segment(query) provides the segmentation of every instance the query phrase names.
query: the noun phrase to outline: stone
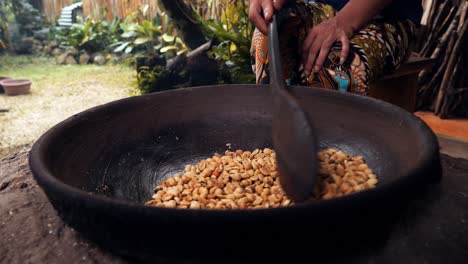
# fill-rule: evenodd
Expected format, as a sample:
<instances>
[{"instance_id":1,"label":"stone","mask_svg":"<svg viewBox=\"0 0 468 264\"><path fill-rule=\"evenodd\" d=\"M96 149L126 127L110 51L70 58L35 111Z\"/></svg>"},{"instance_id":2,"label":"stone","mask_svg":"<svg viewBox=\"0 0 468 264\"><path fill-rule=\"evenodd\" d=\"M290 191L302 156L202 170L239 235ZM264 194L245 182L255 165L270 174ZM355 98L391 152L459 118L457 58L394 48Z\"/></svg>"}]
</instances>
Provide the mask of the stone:
<instances>
[{"instance_id":1,"label":"stone","mask_svg":"<svg viewBox=\"0 0 468 264\"><path fill-rule=\"evenodd\" d=\"M102 55L98 52L93 53L91 54L90 63L94 63L94 58L99 55Z\"/></svg>"},{"instance_id":2,"label":"stone","mask_svg":"<svg viewBox=\"0 0 468 264\"><path fill-rule=\"evenodd\" d=\"M79 58L79 63L82 64L87 64L90 60L90 55L86 52L85 52L81 54Z\"/></svg>"},{"instance_id":3,"label":"stone","mask_svg":"<svg viewBox=\"0 0 468 264\"><path fill-rule=\"evenodd\" d=\"M74 57L70 54L66 57L65 64L70 65L74 65L78 63Z\"/></svg>"},{"instance_id":4,"label":"stone","mask_svg":"<svg viewBox=\"0 0 468 264\"><path fill-rule=\"evenodd\" d=\"M57 45L59 45L57 41L53 40L49 42L49 45L54 48L57 47L59 46Z\"/></svg>"},{"instance_id":5,"label":"stone","mask_svg":"<svg viewBox=\"0 0 468 264\"><path fill-rule=\"evenodd\" d=\"M125 53L121 55L121 60L124 61L125 61L133 57L134 56L130 53Z\"/></svg>"},{"instance_id":6,"label":"stone","mask_svg":"<svg viewBox=\"0 0 468 264\"><path fill-rule=\"evenodd\" d=\"M46 45L47 49L47 53L51 54L55 47L56 49L58 46L58 45L57 41L54 40L50 42Z\"/></svg>"},{"instance_id":7,"label":"stone","mask_svg":"<svg viewBox=\"0 0 468 264\"><path fill-rule=\"evenodd\" d=\"M113 64L119 64L121 61L121 57L115 54L111 54L110 56L110 60L109 61Z\"/></svg>"},{"instance_id":8,"label":"stone","mask_svg":"<svg viewBox=\"0 0 468 264\"><path fill-rule=\"evenodd\" d=\"M100 65L104 65L107 61L105 57L101 54L96 54L98 55L94 56L93 62L96 64Z\"/></svg>"},{"instance_id":9,"label":"stone","mask_svg":"<svg viewBox=\"0 0 468 264\"><path fill-rule=\"evenodd\" d=\"M50 55L54 56L54 57L58 56L63 52L58 48L54 48L50 53Z\"/></svg>"},{"instance_id":10,"label":"stone","mask_svg":"<svg viewBox=\"0 0 468 264\"><path fill-rule=\"evenodd\" d=\"M42 52L43 51L43 47L40 45L34 45L32 50L34 54L37 54Z\"/></svg>"},{"instance_id":11,"label":"stone","mask_svg":"<svg viewBox=\"0 0 468 264\"><path fill-rule=\"evenodd\" d=\"M66 50L69 54L73 55L77 55L78 54L78 50L75 48L69 48Z\"/></svg>"},{"instance_id":12,"label":"stone","mask_svg":"<svg viewBox=\"0 0 468 264\"><path fill-rule=\"evenodd\" d=\"M24 37L26 38L22 38L16 45L12 45L14 46L14 51L18 54L32 54L33 50L34 40L32 37Z\"/></svg>"},{"instance_id":13,"label":"stone","mask_svg":"<svg viewBox=\"0 0 468 264\"><path fill-rule=\"evenodd\" d=\"M69 56L69 53L67 52L65 52L61 54L56 58L56 64L61 65L65 64L68 56Z\"/></svg>"}]
</instances>

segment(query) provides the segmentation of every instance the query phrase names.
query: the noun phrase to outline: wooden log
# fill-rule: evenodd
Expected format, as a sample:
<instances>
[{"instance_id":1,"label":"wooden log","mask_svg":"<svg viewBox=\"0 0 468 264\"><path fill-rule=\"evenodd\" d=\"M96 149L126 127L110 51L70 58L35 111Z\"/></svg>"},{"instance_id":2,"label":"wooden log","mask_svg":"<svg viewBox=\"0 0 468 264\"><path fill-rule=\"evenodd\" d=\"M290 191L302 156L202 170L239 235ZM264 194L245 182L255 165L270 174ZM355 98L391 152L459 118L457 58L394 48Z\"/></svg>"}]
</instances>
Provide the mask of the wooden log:
<instances>
[{"instance_id":1,"label":"wooden log","mask_svg":"<svg viewBox=\"0 0 468 264\"><path fill-rule=\"evenodd\" d=\"M139 84L149 92L152 92L190 86L197 86L215 84L217 81L219 76L222 74L219 69L220 62L208 56L207 51L211 50L214 44L214 39L205 43L199 47L188 53L181 54L172 59L167 62L166 66L160 66L153 68L151 72L145 71L138 75L139 77ZM157 79L149 85L146 81L146 74L151 74Z\"/></svg>"},{"instance_id":2,"label":"wooden log","mask_svg":"<svg viewBox=\"0 0 468 264\"><path fill-rule=\"evenodd\" d=\"M181 54L177 56L173 59L169 61L166 67L169 71L173 71L175 69L180 67L180 65L184 64L188 61L187 60L201 55L202 54L206 54L206 52L210 50L213 46L215 41L211 40L186 54Z\"/></svg>"}]
</instances>

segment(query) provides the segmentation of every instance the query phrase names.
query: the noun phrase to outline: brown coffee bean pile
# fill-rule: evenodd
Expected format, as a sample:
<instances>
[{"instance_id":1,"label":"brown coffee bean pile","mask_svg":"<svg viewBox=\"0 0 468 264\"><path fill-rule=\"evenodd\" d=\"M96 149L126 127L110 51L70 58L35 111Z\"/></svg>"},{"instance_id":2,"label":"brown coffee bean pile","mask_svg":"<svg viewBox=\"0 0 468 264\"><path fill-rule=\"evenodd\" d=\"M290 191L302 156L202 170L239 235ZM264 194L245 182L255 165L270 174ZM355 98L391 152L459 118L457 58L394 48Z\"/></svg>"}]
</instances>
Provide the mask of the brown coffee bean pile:
<instances>
[{"instance_id":1,"label":"brown coffee bean pile","mask_svg":"<svg viewBox=\"0 0 468 264\"><path fill-rule=\"evenodd\" d=\"M208 209L232 209L267 208L293 205L293 203L286 195L280 186L277 169L276 154L273 150L266 148L262 150L258 149L251 151L226 151L224 155L216 154L210 158L201 161L195 165L187 165L183 174L178 174L165 180L155 188L155 193L150 201L145 205L175 208ZM320 182L316 196L320 199L330 199L375 187L377 180L376 176L364 161L362 157L352 157L341 151L334 149L327 149L319 153L318 157L320 164Z\"/></svg>"}]
</instances>

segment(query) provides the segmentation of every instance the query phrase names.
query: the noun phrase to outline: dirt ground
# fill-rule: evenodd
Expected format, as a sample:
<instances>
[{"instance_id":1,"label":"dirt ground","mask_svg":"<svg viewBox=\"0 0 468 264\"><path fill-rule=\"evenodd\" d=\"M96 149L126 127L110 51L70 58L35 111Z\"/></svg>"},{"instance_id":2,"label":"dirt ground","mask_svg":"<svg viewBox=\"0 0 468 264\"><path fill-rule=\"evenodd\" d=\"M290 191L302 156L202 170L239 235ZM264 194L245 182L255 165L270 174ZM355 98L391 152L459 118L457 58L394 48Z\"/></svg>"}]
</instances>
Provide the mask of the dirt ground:
<instances>
[{"instance_id":1,"label":"dirt ground","mask_svg":"<svg viewBox=\"0 0 468 264\"><path fill-rule=\"evenodd\" d=\"M0 159L0 263L124 263L119 259L103 252L93 245L85 241L72 229L66 226L60 219L44 194L32 177L27 160L27 152L19 152Z\"/></svg>"},{"instance_id":2,"label":"dirt ground","mask_svg":"<svg viewBox=\"0 0 468 264\"><path fill-rule=\"evenodd\" d=\"M4 56L0 58L0 76L6 76L14 78L27 78L32 80L32 93L27 95L11 96L0 93L0 157L20 150L29 149L30 145L52 126L73 115L89 108L122 98L137 94L135 87L135 72L133 68L127 66L115 65L98 66L94 65L70 65L66 66L56 65L54 61L48 58L28 57L22 56L18 57Z\"/></svg>"},{"instance_id":3,"label":"dirt ground","mask_svg":"<svg viewBox=\"0 0 468 264\"><path fill-rule=\"evenodd\" d=\"M0 159L0 263L135 263L135 261L120 258L98 248L94 244L83 239L78 232L65 225L49 202L45 194L33 178L27 162L27 152L19 152ZM466 248L468 244L467 212L468 198L466 171L468 167L468 161L441 156L444 178L440 183L427 189L427 193L409 203L409 207L402 212L398 222L394 225L392 233L383 245L371 249L361 256L356 256L346 261L324 261L328 263L425 263L431 264L448 263L466 263L468 256ZM229 261L184 260L160 258L150 263L166 264L207 263L211 264L230 263L238 263Z\"/></svg>"}]
</instances>

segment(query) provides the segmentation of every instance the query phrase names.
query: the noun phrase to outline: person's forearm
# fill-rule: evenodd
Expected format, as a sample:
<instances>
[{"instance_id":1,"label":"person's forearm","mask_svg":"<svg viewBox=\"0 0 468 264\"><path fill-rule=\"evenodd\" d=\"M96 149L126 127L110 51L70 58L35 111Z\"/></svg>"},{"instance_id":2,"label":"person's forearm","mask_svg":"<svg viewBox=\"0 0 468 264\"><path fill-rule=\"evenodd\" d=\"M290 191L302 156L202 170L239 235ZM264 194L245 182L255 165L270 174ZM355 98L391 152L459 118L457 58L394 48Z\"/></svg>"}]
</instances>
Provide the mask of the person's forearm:
<instances>
[{"instance_id":1,"label":"person's forearm","mask_svg":"<svg viewBox=\"0 0 468 264\"><path fill-rule=\"evenodd\" d=\"M351 0L337 13L336 17L340 25L345 28L348 34L351 34L360 29L369 21L378 14L382 11L382 9L392 2L392 0Z\"/></svg>"}]
</instances>

